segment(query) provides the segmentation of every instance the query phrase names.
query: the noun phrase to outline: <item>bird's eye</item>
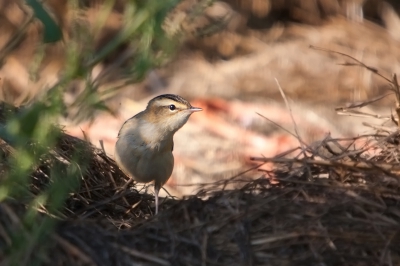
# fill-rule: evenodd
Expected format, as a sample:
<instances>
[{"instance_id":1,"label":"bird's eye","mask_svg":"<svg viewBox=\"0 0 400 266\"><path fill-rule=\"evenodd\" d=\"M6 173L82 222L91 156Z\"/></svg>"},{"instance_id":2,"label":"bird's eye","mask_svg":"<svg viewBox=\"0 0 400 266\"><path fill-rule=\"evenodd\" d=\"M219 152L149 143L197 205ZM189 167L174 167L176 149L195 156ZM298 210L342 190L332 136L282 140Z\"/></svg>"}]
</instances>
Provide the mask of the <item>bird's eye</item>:
<instances>
[{"instance_id":1,"label":"bird's eye","mask_svg":"<svg viewBox=\"0 0 400 266\"><path fill-rule=\"evenodd\" d=\"M176 109L176 106L172 104L172 105L169 106L169 108L172 112L173 111Z\"/></svg>"}]
</instances>

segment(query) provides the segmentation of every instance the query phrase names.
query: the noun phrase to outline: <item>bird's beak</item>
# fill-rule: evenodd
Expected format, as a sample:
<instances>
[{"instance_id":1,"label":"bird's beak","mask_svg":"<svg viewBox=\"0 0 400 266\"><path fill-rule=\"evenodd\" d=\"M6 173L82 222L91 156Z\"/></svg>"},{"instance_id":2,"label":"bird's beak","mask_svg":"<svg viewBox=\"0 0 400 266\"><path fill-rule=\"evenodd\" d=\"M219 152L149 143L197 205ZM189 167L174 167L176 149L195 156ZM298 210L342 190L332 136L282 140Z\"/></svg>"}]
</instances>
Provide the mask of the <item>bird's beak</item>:
<instances>
[{"instance_id":1,"label":"bird's beak","mask_svg":"<svg viewBox=\"0 0 400 266\"><path fill-rule=\"evenodd\" d=\"M192 108L188 109L188 111L193 112L197 112L202 111L202 108L194 107L190 107Z\"/></svg>"}]
</instances>

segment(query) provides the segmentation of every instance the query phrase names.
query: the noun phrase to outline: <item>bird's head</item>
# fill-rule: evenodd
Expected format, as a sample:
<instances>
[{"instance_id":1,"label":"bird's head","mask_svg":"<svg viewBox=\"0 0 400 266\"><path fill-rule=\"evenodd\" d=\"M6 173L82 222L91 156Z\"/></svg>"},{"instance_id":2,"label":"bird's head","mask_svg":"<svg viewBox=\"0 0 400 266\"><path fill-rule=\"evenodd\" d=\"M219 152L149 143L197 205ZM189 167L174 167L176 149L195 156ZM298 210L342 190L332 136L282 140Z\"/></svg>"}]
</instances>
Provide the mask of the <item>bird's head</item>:
<instances>
[{"instance_id":1,"label":"bird's head","mask_svg":"<svg viewBox=\"0 0 400 266\"><path fill-rule=\"evenodd\" d=\"M177 95L169 94L165 94L156 97L150 100L145 111L146 115L145 115L147 122L155 123L158 126L166 131L175 132L181 128L187 121L189 117L193 112L197 112L203 110L200 108L194 107L187 101L181 97Z\"/></svg>"}]
</instances>

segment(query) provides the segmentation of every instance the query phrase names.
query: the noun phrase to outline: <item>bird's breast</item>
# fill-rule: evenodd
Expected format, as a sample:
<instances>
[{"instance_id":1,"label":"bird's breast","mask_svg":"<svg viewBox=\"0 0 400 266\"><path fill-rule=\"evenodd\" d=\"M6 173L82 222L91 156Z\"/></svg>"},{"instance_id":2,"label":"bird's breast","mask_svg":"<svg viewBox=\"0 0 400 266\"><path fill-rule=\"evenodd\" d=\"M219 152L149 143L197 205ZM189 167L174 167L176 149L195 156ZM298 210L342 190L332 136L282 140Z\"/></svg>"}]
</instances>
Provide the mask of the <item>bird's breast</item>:
<instances>
[{"instance_id":1,"label":"bird's breast","mask_svg":"<svg viewBox=\"0 0 400 266\"><path fill-rule=\"evenodd\" d=\"M125 173L132 177L139 182L150 182L154 180L158 182L162 185L167 181L172 173L174 163L174 159L172 153L173 139L163 139L156 141L150 141L148 140L151 134L144 134L140 131L132 132L129 134L120 135L115 147L115 160Z\"/></svg>"}]
</instances>

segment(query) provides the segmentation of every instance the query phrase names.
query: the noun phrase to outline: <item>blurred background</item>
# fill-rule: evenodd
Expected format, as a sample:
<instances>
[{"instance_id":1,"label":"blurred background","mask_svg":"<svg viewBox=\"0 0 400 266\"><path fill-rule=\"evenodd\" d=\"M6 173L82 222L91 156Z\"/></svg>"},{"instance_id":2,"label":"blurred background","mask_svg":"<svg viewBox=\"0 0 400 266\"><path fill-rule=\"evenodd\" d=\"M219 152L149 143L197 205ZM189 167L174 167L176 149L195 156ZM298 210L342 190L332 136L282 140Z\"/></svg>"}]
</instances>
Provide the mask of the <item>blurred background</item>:
<instances>
[{"instance_id":1,"label":"blurred background","mask_svg":"<svg viewBox=\"0 0 400 266\"><path fill-rule=\"evenodd\" d=\"M204 111L193 115L188 122L175 136L175 166L173 174L166 187L173 196L192 194L198 184L231 177L253 166L249 156L262 156L271 157L299 145L298 140L286 131L295 133L292 112L300 137L310 144L327 136L338 137L356 136L372 130L362 123L381 124L384 116L388 122L395 100L391 95L362 108L359 116L339 116L334 108L359 104L387 94L389 86L386 81L365 68L354 65L355 61L343 55L311 48L317 47L346 54L377 70L388 78L399 71L400 45L400 2L376 0L250 0L203 1L197 0L171 1L156 1L151 4L147 1L109 0L70 1L66 0L0 0L0 99L16 106L26 106L54 90L62 90L63 104L68 107L57 118L67 133L89 141L98 147L101 140L107 153L112 157L118 131L124 121L144 109L151 98L164 93L179 94ZM284 104L279 85L287 97L290 109ZM246 174L251 177L261 177L261 172L253 171Z\"/></svg>"}]
</instances>

